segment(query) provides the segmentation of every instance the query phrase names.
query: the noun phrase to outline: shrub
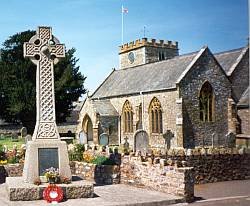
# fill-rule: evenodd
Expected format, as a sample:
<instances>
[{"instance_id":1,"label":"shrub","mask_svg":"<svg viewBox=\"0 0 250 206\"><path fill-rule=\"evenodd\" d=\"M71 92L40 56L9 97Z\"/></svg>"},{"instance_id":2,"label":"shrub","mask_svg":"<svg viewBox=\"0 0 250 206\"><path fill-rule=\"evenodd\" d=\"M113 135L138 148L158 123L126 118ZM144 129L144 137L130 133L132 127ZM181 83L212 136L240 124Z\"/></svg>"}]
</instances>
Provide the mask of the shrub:
<instances>
[{"instance_id":1,"label":"shrub","mask_svg":"<svg viewBox=\"0 0 250 206\"><path fill-rule=\"evenodd\" d=\"M80 144L75 144L73 150L70 150L69 153L69 157L70 161L83 161L83 153L85 150L84 145Z\"/></svg>"},{"instance_id":2,"label":"shrub","mask_svg":"<svg viewBox=\"0 0 250 206\"><path fill-rule=\"evenodd\" d=\"M1 144L0 147L0 159L1 161L5 161L7 159L6 154L3 150L3 146Z\"/></svg>"},{"instance_id":3,"label":"shrub","mask_svg":"<svg viewBox=\"0 0 250 206\"><path fill-rule=\"evenodd\" d=\"M115 165L115 162L113 161L107 157L105 156L103 156L99 155L101 156L97 156L93 159L92 163L98 165Z\"/></svg>"}]
</instances>

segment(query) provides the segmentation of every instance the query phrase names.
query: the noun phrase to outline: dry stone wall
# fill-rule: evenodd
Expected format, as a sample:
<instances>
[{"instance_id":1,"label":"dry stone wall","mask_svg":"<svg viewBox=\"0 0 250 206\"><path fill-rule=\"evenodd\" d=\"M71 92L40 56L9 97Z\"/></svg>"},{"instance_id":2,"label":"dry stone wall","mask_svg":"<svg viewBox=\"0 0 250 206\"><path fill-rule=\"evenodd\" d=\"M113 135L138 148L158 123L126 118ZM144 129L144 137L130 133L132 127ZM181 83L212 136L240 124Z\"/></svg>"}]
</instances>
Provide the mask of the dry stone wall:
<instances>
[{"instance_id":1,"label":"dry stone wall","mask_svg":"<svg viewBox=\"0 0 250 206\"><path fill-rule=\"evenodd\" d=\"M171 161L177 165L181 166L183 165L194 168L195 184L200 184L216 182L222 181L239 180L250 179L250 152L246 149L241 149L239 150L235 148L224 148L216 149L211 148L207 149L179 150L170 150L167 157L168 161Z\"/></svg>"},{"instance_id":2,"label":"dry stone wall","mask_svg":"<svg viewBox=\"0 0 250 206\"><path fill-rule=\"evenodd\" d=\"M194 196L194 182L193 169L189 167L178 168L171 166L166 166L163 164L152 164L149 162L144 162L140 161L140 157L133 157L125 156L122 163L121 168L121 183L128 184L141 187L146 187L146 188L166 193L171 194L182 196L188 201L192 201Z\"/></svg>"},{"instance_id":3,"label":"dry stone wall","mask_svg":"<svg viewBox=\"0 0 250 206\"><path fill-rule=\"evenodd\" d=\"M120 182L120 167L116 165L97 165L89 163L73 161L73 162L70 163L71 167L71 173L81 177L87 180L94 181L98 184L119 184Z\"/></svg>"}]
</instances>

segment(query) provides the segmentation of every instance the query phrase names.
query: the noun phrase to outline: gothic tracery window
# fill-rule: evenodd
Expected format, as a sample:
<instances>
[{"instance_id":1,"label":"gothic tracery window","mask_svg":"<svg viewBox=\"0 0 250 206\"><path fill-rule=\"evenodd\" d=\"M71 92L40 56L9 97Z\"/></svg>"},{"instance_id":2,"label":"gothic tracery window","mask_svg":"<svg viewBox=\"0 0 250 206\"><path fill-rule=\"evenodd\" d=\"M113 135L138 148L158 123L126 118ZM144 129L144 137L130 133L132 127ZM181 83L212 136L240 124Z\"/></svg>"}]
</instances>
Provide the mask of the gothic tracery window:
<instances>
[{"instance_id":1,"label":"gothic tracery window","mask_svg":"<svg viewBox=\"0 0 250 206\"><path fill-rule=\"evenodd\" d=\"M158 99L154 97L152 101L151 102L149 110L150 116L150 121L151 129L152 133L162 133L162 111L161 104Z\"/></svg>"},{"instance_id":2,"label":"gothic tracery window","mask_svg":"<svg viewBox=\"0 0 250 206\"><path fill-rule=\"evenodd\" d=\"M123 109L124 131L126 133L132 133L133 131L133 110L131 105L129 101L126 101L124 104Z\"/></svg>"},{"instance_id":3,"label":"gothic tracery window","mask_svg":"<svg viewBox=\"0 0 250 206\"><path fill-rule=\"evenodd\" d=\"M213 93L213 89L210 83L209 82L205 82L202 87L200 91L199 98L199 102L200 116L200 120L204 122L208 122L213 121L213 106L214 102Z\"/></svg>"},{"instance_id":4,"label":"gothic tracery window","mask_svg":"<svg viewBox=\"0 0 250 206\"><path fill-rule=\"evenodd\" d=\"M142 129L142 104L140 104L137 109L138 109L138 115L137 113L138 117L138 120L136 124L136 130L141 129Z\"/></svg>"}]
</instances>

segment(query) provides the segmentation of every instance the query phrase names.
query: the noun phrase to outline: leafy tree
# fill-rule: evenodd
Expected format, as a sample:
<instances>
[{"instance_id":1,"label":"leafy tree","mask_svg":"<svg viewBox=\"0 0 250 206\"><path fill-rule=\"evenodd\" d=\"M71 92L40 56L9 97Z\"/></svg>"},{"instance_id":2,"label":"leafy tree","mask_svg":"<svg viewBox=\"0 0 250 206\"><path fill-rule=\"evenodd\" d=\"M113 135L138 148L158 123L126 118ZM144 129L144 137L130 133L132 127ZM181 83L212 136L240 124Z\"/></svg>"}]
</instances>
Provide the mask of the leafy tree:
<instances>
[{"instance_id":1,"label":"leafy tree","mask_svg":"<svg viewBox=\"0 0 250 206\"><path fill-rule=\"evenodd\" d=\"M36 66L30 60L23 57L23 46L24 42L28 42L31 37L35 35L35 31L26 31L24 32L18 33L10 37L3 44L3 48L1 49L0 68L0 116L10 122L17 122L21 121L31 132L34 127L36 116ZM79 66L77 66L78 59L74 58L75 49L73 48L66 51L66 57L62 59L58 64L54 66L55 84L55 101L57 122L64 122L73 108L72 102L77 100L80 96L86 92L83 85L85 78L79 71Z\"/></svg>"}]
</instances>

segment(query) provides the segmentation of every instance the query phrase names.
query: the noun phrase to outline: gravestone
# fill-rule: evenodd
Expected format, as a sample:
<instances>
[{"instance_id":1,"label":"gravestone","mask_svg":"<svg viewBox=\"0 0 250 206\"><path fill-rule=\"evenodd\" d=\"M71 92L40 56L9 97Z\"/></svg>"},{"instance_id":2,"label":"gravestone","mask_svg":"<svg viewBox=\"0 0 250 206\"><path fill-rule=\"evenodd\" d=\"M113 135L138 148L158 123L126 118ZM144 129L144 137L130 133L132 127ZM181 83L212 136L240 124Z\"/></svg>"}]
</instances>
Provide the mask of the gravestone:
<instances>
[{"instance_id":1,"label":"gravestone","mask_svg":"<svg viewBox=\"0 0 250 206\"><path fill-rule=\"evenodd\" d=\"M79 134L79 143L82 144L87 144L87 134L83 131L82 130Z\"/></svg>"},{"instance_id":2,"label":"gravestone","mask_svg":"<svg viewBox=\"0 0 250 206\"><path fill-rule=\"evenodd\" d=\"M218 147L219 145L219 137L217 133L213 133L212 136L212 147Z\"/></svg>"},{"instance_id":3,"label":"gravestone","mask_svg":"<svg viewBox=\"0 0 250 206\"><path fill-rule=\"evenodd\" d=\"M28 57L33 63L37 65L36 73L36 105L37 111L36 124L32 139L32 141L27 141L27 147L23 174L24 182L33 183L35 179L42 175L42 171L51 167L58 167L55 169L59 169L59 175L71 179L71 173L70 169L66 142L60 140L60 137L57 128L55 118L55 107L54 84L54 72L53 67L59 60L59 58L65 57L65 49L64 45L59 43L58 39L53 36L51 27L38 27L36 34L31 38L29 42L24 43L24 57Z\"/></svg>"},{"instance_id":4,"label":"gravestone","mask_svg":"<svg viewBox=\"0 0 250 206\"><path fill-rule=\"evenodd\" d=\"M134 137L135 145L135 152L140 151L142 155L146 155L147 151L148 153L149 138L147 132L143 130L139 130L135 133Z\"/></svg>"},{"instance_id":5,"label":"gravestone","mask_svg":"<svg viewBox=\"0 0 250 206\"><path fill-rule=\"evenodd\" d=\"M14 132L15 133L12 133L11 137L12 141L17 141L18 139L18 134Z\"/></svg>"},{"instance_id":6,"label":"gravestone","mask_svg":"<svg viewBox=\"0 0 250 206\"><path fill-rule=\"evenodd\" d=\"M25 138L25 144L29 143L27 142L30 141L32 140L32 136L30 135L26 135Z\"/></svg>"},{"instance_id":7,"label":"gravestone","mask_svg":"<svg viewBox=\"0 0 250 206\"><path fill-rule=\"evenodd\" d=\"M126 154L129 154L129 146L128 137L125 137L124 139L125 141L123 145L124 149L123 153L124 151L124 154L128 155Z\"/></svg>"},{"instance_id":8,"label":"gravestone","mask_svg":"<svg viewBox=\"0 0 250 206\"><path fill-rule=\"evenodd\" d=\"M174 134L170 131L172 130L167 130L167 131L163 136L163 137L165 140L165 144L167 147L167 149L170 149L171 147L171 141L174 137Z\"/></svg>"},{"instance_id":9,"label":"gravestone","mask_svg":"<svg viewBox=\"0 0 250 206\"><path fill-rule=\"evenodd\" d=\"M236 143L236 135L233 133L231 132L227 134L226 137L226 146L231 147L229 148L235 147Z\"/></svg>"},{"instance_id":10,"label":"gravestone","mask_svg":"<svg viewBox=\"0 0 250 206\"><path fill-rule=\"evenodd\" d=\"M22 138L26 137L27 133L27 128L26 127L22 127L20 131L21 135L21 139Z\"/></svg>"},{"instance_id":11,"label":"gravestone","mask_svg":"<svg viewBox=\"0 0 250 206\"><path fill-rule=\"evenodd\" d=\"M99 138L99 144L105 146L107 146L109 142L109 138L107 133L102 133Z\"/></svg>"}]
</instances>

